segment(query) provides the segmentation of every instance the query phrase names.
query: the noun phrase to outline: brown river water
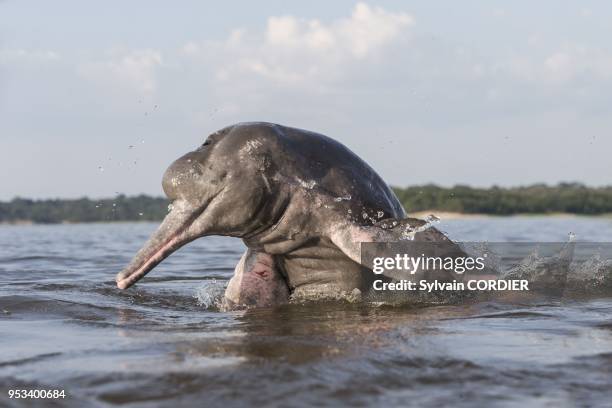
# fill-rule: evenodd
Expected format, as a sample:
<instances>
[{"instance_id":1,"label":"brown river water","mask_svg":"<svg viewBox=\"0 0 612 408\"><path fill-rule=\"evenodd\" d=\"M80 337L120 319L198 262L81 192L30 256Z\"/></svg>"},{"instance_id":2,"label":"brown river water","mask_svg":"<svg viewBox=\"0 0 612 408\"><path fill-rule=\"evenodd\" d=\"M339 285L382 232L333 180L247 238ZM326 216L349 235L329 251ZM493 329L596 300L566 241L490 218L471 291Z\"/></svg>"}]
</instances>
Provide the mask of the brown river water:
<instances>
[{"instance_id":1,"label":"brown river water","mask_svg":"<svg viewBox=\"0 0 612 408\"><path fill-rule=\"evenodd\" d=\"M0 226L0 406L111 407L126 404L137 407L238 406L438 406L537 407L612 406L612 287L608 276L600 276L600 287L574 294L474 299L461 304L420 307L346 301L290 304L275 308L223 313L215 306L244 248L240 240L218 237L201 238L170 257L129 291L117 290L113 276L120 271L155 228L157 224L129 223L32 226ZM612 218L511 217L443 221L438 227L458 241L524 241L563 242L572 231L579 241L612 242ZM64 399L17 400L9 398L9 389L65 389Z\"/></svg>"}]
</instances>

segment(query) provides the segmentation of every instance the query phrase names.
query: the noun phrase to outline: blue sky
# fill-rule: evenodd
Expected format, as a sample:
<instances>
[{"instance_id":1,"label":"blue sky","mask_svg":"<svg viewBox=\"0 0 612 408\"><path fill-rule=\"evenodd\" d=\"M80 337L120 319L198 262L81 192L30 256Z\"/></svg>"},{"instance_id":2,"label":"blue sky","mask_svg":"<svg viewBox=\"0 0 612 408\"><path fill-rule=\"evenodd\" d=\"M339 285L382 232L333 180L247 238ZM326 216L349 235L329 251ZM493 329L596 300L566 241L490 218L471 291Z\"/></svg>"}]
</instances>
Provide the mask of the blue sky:
<instances>
[{"instance_id":1,"label":"blue sky","mask_svg":"<svg viewBox=\"0 0 612 408\"><path fill-rule=\"evenodd\" d=\"M377 2L332 1L290 2L284 1L164 2L0 1L0 148L1 200L15 197L96 197L138 193L161 194L160 179L166 167L179 155L197 146L212 131L239 121L265 120L319 131L340 140L365 159L391 184L523 185L539 182L579 181L592 185L611 185L612 117L612 4L604 2L515 1L511 2L474 1L448 2L381 1Z\"/></svg>"}]
</instances>

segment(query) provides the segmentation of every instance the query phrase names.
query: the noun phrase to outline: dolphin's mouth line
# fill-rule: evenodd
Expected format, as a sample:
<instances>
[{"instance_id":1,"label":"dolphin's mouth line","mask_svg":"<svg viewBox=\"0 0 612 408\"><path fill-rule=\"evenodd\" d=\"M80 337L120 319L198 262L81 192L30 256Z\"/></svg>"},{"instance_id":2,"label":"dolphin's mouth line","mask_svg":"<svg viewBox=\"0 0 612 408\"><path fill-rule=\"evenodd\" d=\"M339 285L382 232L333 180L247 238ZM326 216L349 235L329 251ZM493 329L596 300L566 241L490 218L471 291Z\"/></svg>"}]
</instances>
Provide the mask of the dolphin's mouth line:
<instances>
[{"instance_id":1,"label":"dolphin's mouth line","mask_svg":"<svg viewBox=\"0 0 612 408\"><path fill-rule=\"evenodd\" d=\"M127 276L122 276L123 272L116 276L116 284L119 289L127 289L143 277L157 265L179 248L190 241L187 236L183 237L184 233L203 212L207 207L211 200L209 200L194 211L173 234L137 267L127 274Z\"/></svg>"},{"instance_id":2,"label":"dolphin's mouth line","mask_svg":"<svg viewBox=\"0 0 612 408\"><path fill-rule=\"evenodd\" d=\"M117 277L116 282L119 289L127 289L143 277L156 265L166 258L168 254L174 251L176 245L179 241L179 237L183 231L180 231L173 236L169 241L164 244L139 267L127 276L122 278Z\"/></svg>"}]
</instances>

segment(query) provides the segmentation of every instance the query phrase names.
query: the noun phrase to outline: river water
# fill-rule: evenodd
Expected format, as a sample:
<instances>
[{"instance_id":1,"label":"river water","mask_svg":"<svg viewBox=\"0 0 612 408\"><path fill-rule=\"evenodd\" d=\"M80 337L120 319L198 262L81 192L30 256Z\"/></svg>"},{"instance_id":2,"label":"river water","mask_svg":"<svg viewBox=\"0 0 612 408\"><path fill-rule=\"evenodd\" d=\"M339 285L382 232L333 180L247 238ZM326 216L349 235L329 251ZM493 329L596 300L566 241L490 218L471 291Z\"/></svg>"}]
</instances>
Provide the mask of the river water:
<instances>
[{"instance_id":1,"label":"river water","mask_svg":"<svg viewBox=\"0 0 612 408\"><path fill-rule=\"evenodd\" d=\"M409 307L362 303L331 302L291 304L276 308L223 313L214 306L245 247L239 240L219 237L202 238L174 254L134 287L124 292L117 289L113 279L156 227L154 223L0 226L0 406L24 406L23 400L9 399L8 389L65 389L66 398L55 400L28 400L27 406L114 406L127 403L137 407L228 406L467 406L612 406L612 291L605 288L591 294L490 299L449 306ZM531 241L564 242L571 231L579 241L612 242L612 218L513 217L448 220L438 227L459 241Z\"/></svg>"}]
</instances>

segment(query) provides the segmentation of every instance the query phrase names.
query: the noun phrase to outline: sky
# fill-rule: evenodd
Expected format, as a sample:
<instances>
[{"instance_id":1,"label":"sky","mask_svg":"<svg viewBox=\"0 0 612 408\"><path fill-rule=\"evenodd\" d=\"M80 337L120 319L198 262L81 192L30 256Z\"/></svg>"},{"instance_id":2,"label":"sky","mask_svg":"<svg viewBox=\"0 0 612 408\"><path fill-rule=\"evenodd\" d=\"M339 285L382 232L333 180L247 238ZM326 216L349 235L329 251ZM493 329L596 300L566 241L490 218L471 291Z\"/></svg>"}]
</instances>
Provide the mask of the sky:
<instances>
[{"instance_id":1,"label":"sky","mask_svg":"<svg viewBox=\"0 0 612 408\"><path fill-rule=\"evenodd\" d=\"M200 145L209 133L239 121L269 121L320 132L339 140L368 162L390 184L398 186L431 183L447 186L462 184L480 187L526 185L536 183L581 182L593 186L612 185L612 3L603 1L446 1L265 1L57 1L0 0L0 201L15 197L42 198L107 197L144 193L162 196L161 177L172 160Z\"/></svg>"}]
</instances>

